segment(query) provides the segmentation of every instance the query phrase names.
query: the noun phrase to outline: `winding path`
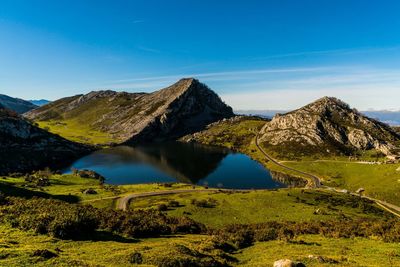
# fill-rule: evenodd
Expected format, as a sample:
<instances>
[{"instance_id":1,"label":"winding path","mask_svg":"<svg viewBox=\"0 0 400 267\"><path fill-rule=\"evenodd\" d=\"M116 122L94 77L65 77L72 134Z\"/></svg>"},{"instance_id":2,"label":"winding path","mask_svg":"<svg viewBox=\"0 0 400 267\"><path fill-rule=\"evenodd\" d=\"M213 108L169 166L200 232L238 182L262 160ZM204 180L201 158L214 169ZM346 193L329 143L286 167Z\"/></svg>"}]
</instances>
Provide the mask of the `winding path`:
<instances>
[{"instance_id":1,"label":"winding path","mask_svg":"<svg viewBox=\"0 0 400 267\"><path fill-rule=\"evenodd\" d=\"M111 199L118 199L117 204L117 209L123 210L127 210L131 201L134 199L146 197L159 196L175 194L183 193L204 192L210 192L233 191L240 192L247 191L251 191L253 190L223 189L177 189L175 190L171 190L152 192L134 193L126 195L119 197L108 197ZM311 188L319 188L327 190L334 191L338 193L344 193L346 191L326 186L322 186L320 178L312 174L308 173L286 166L269 155L259 144L259 139L260 133L264 130L265 126L258 133L255 138L255 142L256 146L268 160L280 167L300 174L309 178L311 178L307 180L308 182L306 187ZM361 196L374 202L379 206L387 211L400 218L400 207L390 203L377 199L366 196ZM354 193L350 193L351 195L358 196L358 194Z\"/></svg>"},{"instance_id":2,"label":"winding path","mask_svg":"<svg viewBox=\"0 0 400 267\"><path fill-rule=\"evenodd\" d=\"M131 201L131 200L144 197L159 196L166 195L183 193L202 192L212 192L229 191L233 191L233 190L223 189L178 189L174 190L167 190L163 191L151 192L137 193L129 194L120 198L119 199L117 203L117 209L126 210L127 210ZM236 191L247 191L245 190L235 190Z\"/></svg>"},{"instance_id":3,"label":"winding path","mask_svg":"<svg viewBox=\"0 0 400 267\"><path fill-rule=\"evenodd\" d=\"M259 144L259 136L266 126L266 124L257 134L255 139L255 143L257 147L263 154L266 158L275 164L285 169L293 171L302 174L312 179L308 181L307 188L320 188L332 191L339 193L345 193L344 190L326 186L322 186L320 178L316 176L284 165L280 162L273 158L269 155L265 151ZM366 196L362 196L362 197L372 201L382 208L396 216L400 218L400 207L398 206L381 200ZM354 193L349 193L355 196L359 196L358 194Z\"/></svg>"},{"instance_id":4,"label":"winding path","mask_svg":"<svg viewBox=\"0 0 400 267\"><path fill-rule=\"evenodd\" d=\"M307 186L309 188L317 188L321 187L321 183L319 178L317 176L298 170L291 167L286 166L281 163L267 154L263 148L259 145L259 136L262 131L263 131L265 126L261 129L261 131L256 135L255 142L256 146L263 154L268 160L281 167L287 170L293 171L306 176L307 177L311 178L311 180L306 180L308 181Z\"/></svg>"}]
</instances>

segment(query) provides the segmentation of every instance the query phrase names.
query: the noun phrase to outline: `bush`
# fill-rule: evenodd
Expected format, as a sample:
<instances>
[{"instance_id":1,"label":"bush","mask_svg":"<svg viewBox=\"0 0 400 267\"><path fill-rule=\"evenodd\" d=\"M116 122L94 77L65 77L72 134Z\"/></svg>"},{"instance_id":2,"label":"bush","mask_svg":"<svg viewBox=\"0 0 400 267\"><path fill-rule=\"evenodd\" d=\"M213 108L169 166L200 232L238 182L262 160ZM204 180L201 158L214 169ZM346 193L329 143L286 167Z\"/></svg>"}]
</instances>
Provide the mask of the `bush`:
<instances>
[{"instance_id":1,"label":"bush","mask_svg":"<svg viewBox=\"0 0 400 267\"><path fill-rule=\"evenodd\" d=\"M167 211L168 210L168 206L165 204L160 204L157 206L157 210L160 211Z\"/></svg>"},{"instance_id":2,"label":"bush","mask_svg":"<svg viewBox=\"0 0 400 267\"><path fill-rule=\"evenodd\" d=\"M50 251L46 249L42 249L44 250L35 250L32 255L32 256L36 257L40 257L44 259L48 259L56 257L58 257L58 255L54 252Z\"/></svg>"},{"instance_id":3,"label":"bush","mask_svg":"<svg viewBox=\"0 0 400 267\"><path fill-rule=\"evenodd\" d=\"M179 207L180 205L180 203L179 202L174 200L170 200L168 203L168 206L171 207Z\"/></svg>"},{"instance_id":4,"label":"bush","mask_svg":"<svg viewBox=\"0 0 400 267\"><path fill-rule=\"evenodd\" d=\"M214 199L210 198L206 200L205 199L201 200L192 199L191 202L191 204L197 206L197 207L208 208L213 208L217 205L217 201Z\"/></svg>"},{"instance_id":5,"label":"bush","mask_svg":"<svg viewBox=\"0 0 400 267\"><path fill-rule=\"evenodd\" d=\"M11 200L9 204L4 206L0 209L0 221L9 223L14 227L24 230L32 230L40 234L48 234L55 237L66 239L78 239L92 234L98 226L98 224L93 212L93 208L88 206L72 205L60 201L38 198L34 198L29 200L25 200L17 198L10 198Z\"/></svg>"},{"instance_id":6,"label":"bush","mask_svg":"<svg viewBox=\"0 0 400 267\"><path fill-rule=\"evenodd\" d=\"M133 264L142 264L143 260L142 254L138 252L136 252L132 253L129 257L129 262Z\"/></svg>"}]
</instances>

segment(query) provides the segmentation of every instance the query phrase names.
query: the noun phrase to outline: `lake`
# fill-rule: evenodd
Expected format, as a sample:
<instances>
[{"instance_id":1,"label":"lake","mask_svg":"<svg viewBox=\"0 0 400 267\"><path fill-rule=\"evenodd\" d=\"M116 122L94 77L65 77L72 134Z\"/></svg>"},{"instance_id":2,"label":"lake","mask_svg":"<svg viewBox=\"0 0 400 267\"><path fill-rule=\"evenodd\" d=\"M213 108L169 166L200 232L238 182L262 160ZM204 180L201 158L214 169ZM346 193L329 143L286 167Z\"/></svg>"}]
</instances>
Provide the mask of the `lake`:
<instances>
[{"instance_id":1,"label":"lake","mask_svg":"<svg viewBox=\"0 0 400 267\"><path fill-rule=\"evenodd\" d=\"M273 180L270 172L257 162L246 155L223 148L192 143L166 142L135 146L118 146L100 150L79 159L66 169L66 173L72 168L93 170L104 176L107 184L126 184L179 182L224 188L239 189L269 189L285 187L283 183Z\"/></svg>"}]
</instances>

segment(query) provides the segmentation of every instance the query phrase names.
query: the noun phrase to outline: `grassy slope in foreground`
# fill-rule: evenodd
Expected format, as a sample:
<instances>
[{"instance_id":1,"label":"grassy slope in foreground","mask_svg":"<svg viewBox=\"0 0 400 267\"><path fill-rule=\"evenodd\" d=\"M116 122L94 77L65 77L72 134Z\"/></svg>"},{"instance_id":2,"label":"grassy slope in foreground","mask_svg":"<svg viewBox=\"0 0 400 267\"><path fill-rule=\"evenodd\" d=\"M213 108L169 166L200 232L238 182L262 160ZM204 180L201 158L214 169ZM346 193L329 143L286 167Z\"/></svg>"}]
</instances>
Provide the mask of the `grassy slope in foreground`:
<instances>
[{"instance_id":1,"label":"grassy slope in foreground","mask_svg":"<svg viewBox=\"0 0 400 267\"><path fill-rule=\"evenodd\" d=\"M391 202L394 204L400 204L399 191L400 193L400 171L396 171L400 166L400 164L362 164L353 162L344 157L326 158L326 161L318 156L302 158L298 161L286 161L282 164L319 176L329 185L336 186L354 191L361 187L365 187L367 195ZM191 138L198 142L208 144L225 146L237 149L265 165L268 169L287 173L292 175L299 176L299 174L282 168L266 160L263 154L254 146L254 139L258 132L264 125L266 121L249 117L242 117L244 118L233 120L229 120L211 125L209 128L199 133L184 138L185 141ZM273 156L277 154L265 147L265 150ZM366 155L363 159L375 159ZM317 158L322 161L316 161Z\"/></svg>"},{"instance_id":2,"label":"grassy slope in foreground","mask_svg":"<svg viewBox=\"0 0 400 267\"><path fill-rule=\"evenodd\" d=\"M305 221L310 220L323 221L345 216L349 218L365 218L378 219L383 218L385 213L375 207L373 203L360 204L357 197L311 190L287 189L286 190L242 193L200 193L189 196L186 194L138 200L132 205L143 208L161 203L167 203L171 200L179 201L182 206L168 210L168 215L182 216L184 212L191 212L190 218L202 220L207 226L216 227L234 223L254 223L273 220L280 221ZM9 228L9 226L0 225L0 266L23 266L27 265L44 266L128 266L131 254L138 251L146 260L155 261L159 259L187 257L186 247L209 254L219 253L218 249L212 252L205 250L214 237L207 235L185 235L154 238L136 239L106 234L97 236L93 239L81 241L64 240ZM353 239L336 238L332 239L320 236L299 236L292 242L275 241L259 242L232 255L239 260L234 266L268 266L280 258L289 258L303 261L309 266L321 266L320 262L306 259L308 254L319 255L339 261L333 266L375 266L380 257L382 262L399 263L400 259L396 253L400 248L399 244L382 242L377 240L361 238ZM49 180L53 185L35 189L55 197L71 193L83 200L89 200L93 197L99 198L109 196L110 192L101 190L96 180L80 178L69 175L60 176L56 175ZM174 184L170 187L154 184L143 185L115 186L114 190L124 192L128 191L141 192L172 189L181 187L181 184ZM217 200L215 208L194 207L190 202L193 197L198 200L212 198ZM45 249L58 252L58 256L47 260L41 257L33 256L34 250ZM0 184L6 182L26 189L22 178L8 178L0 180ZM99 194L94 196L81 194L80 190L89 187L99 189ZM102 200L86 203L104 207ZM382 259L382 255L388 255L388 258ZM318 209L321 214L314 214Z\"/></svg>"},{"instance_id":3,"label":"grassy slope in foreground","mask_svg":"<svg viewBox=\"0 0 400 267\"><path fill-rule=\"evenodd\" d=\"M323 221L334 219L346 218L378 218L384 214L376 205L370 202L366 203L359 202L359 198L338 193L322 192L314 190L290 189L281 189L278 191L255 191L238 193L226 192L212 192L190 193L171 195L157 196L134 200L131 204L131 208L136 209L156 209L163 204L168 206L167 214L173 216L187 216L197 221L209 226L218 228L231 224L244 224L261 223L267 221L308 221L312 220ZM207 207L199 206L192 202L195 201L208 201L212 204ZM171 205L175 201L179 202Z\"/></svg>"},{"instance_id":4,"label":"grassy slope in foreground","mask_svg":"<svg viewBox=\"0 0 400 267\"><path fill-rule=\"evenodd\" d=\"M182 246L189 247L198 247L208 242L210 237L199 235L187 235L183 236L134 240L135 239L126 239L122 242L104 239L89 241L66 241L9 228L0 225L0 266L74 266L129 266L129 256L134 252L140 252L145 258L177 257ZM305 242L289 243L278 241L260 242L251 247L241 250L235 255L239 261L236 266L271 266L274 261L283 258L289 258L302 261L308 266L400 266L400 258L398 254L400 245L362 238L350 239L339 238L332 239L308 235L297 238ZM48 260L32 256L33 252L39 249L46 249L51 251L60 250L59 256ZM326 258L338 260L340 264L323 264L315 260L310 260L306 257L310 255L322 255Z\"/></svg>"}]
</instances>

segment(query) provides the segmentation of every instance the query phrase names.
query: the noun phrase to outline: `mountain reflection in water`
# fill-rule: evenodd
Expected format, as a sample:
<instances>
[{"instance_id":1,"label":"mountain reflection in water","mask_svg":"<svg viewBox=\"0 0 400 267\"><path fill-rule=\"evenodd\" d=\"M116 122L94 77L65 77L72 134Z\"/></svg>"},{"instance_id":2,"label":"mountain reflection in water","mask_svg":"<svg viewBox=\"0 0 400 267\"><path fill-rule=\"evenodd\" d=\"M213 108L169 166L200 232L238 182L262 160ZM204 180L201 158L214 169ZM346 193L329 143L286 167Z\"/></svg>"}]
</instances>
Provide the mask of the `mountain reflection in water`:
<instances>
[{"instance_id":1,"label":"mountain reflection in water","mask_svg":"<svg viewBox=\"0 0 400 267\"><path fill-rule=\"evenodd\" d=\"M285 187L282 183L273 180L268 170L242 153L234 153L228 149L223 148L192 143L168 142L135 146L119 146L97 151L74 162L70 167L81 169L91 169L101 174L106 178L106 182L110 184L131 184L155 182L172 182L177 181L186 183L208 185L212 187L237 188L274 188Z\"/></svg>"}]
</instances>

